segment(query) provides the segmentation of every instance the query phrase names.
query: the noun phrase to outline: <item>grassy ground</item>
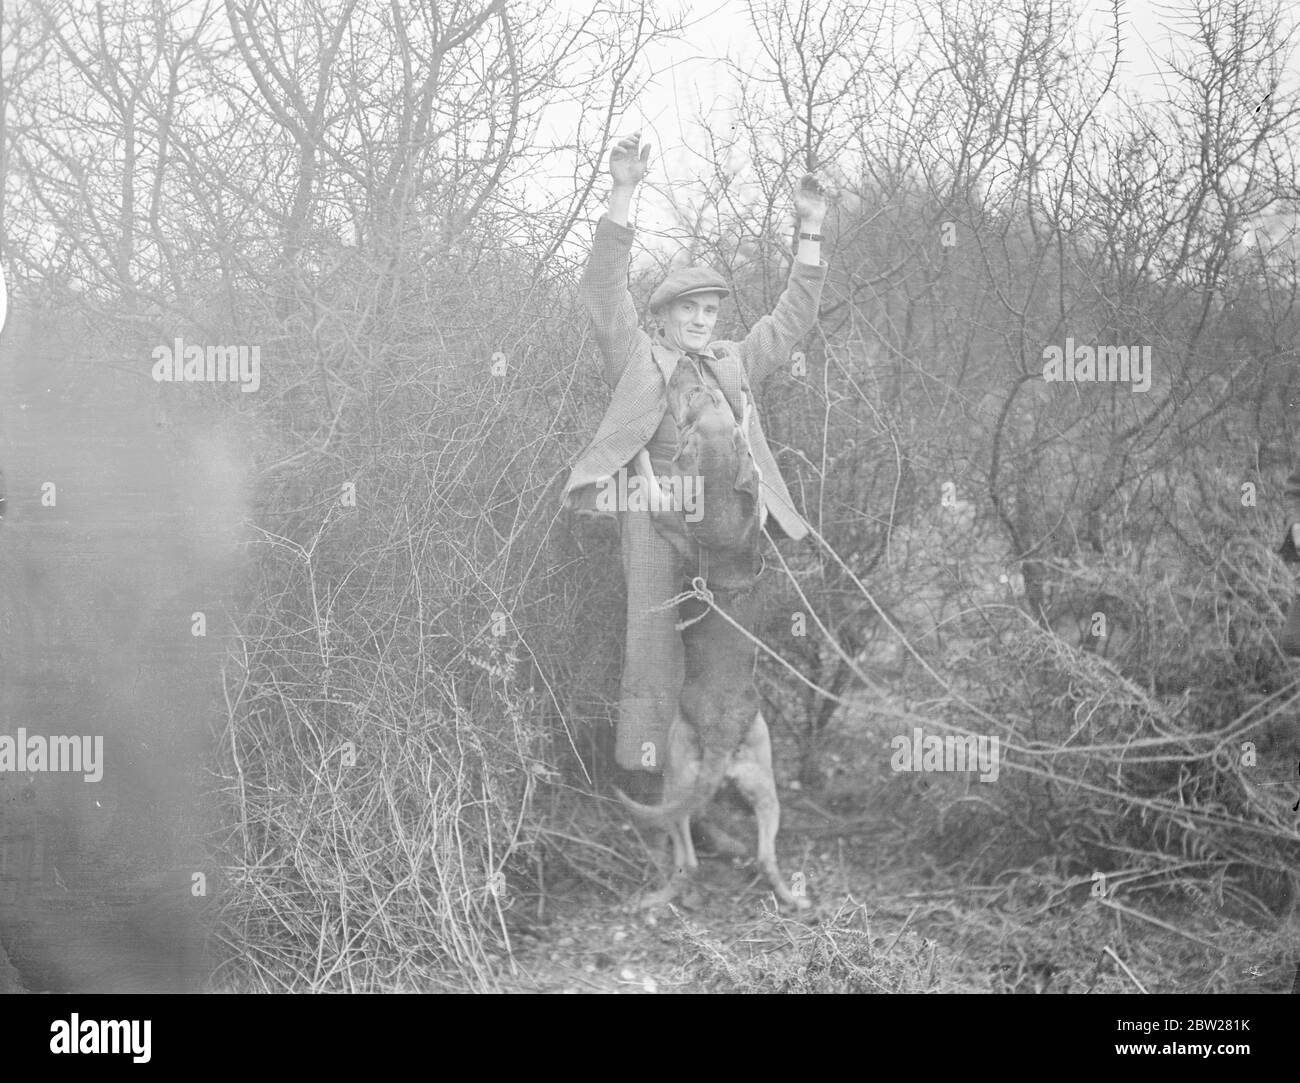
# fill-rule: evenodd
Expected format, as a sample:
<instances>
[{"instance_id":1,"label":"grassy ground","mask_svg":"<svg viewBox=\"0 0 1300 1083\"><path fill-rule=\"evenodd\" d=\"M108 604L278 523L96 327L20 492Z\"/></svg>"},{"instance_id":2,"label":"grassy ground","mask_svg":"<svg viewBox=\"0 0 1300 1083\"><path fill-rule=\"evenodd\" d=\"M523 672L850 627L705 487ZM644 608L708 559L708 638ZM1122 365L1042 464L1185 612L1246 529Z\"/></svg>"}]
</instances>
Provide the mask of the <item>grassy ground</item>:
<instances>
[{"instance_id":1,"label":"grassy ground","mask_svg":"<svg viewBox=\"0 0 1300 1083\"><path fill-rule=\"evenodd\" d=\"M1051 854L1007 845L1010 834L987 831L988 821L961 819L962 788L936 801L936 788L952 781L889 773L860 731L840 731L825 755L833 770L815 792L784 786L779 856L787 880L800 876L815 906L798 916L780 912L749 861L702 857L698 906L640 910L640 892L660 883L661 841L632 827L614 801L559 787L532 862L514 869L502 902L509 949L496 953L480 987L519 992L667 993L672 992L888 993L1289 992L1300 952L1300 925L1233 907L1230 897L1157 891L1127 892L1099 901L1086 870L1064 868ZM28 972L40 979L27 988L179 991L178 971L158 969L177 954L159 938L169 926L129 891L113 899L62 884L46 886L49 902L6 928L16 970L0 954L0 990L19 991ZM754 822L747 809L724 795L714 804L714 820L751 846ZM369 989L413 989L409 981L372 980ZM276 952L273 936L255 947L263 954ZM370 959L377 975L384 960Z\"/></svg>"},{"instance_id":2,"label":"grassy ground","mask_svg":"<svg viewBox=\"0 0 1300 1083\"><path fill-rule=\"evenodd\" d=\"M825 760L837 769L815 793L782 787L783 822L777 848L786 879L802 874L815 907L798 916L780 912L751 863L717 858L701 859L699 907L642 912L636 905L642 889L659 885L665 854L651 835L640 836L611 801L563 801L573 816L534 879L545 881L545 892L518 893L510 908L511 953L499 959L498 981L505 990L561 992L965 992L986 993L1289 992L1300 953L1300 926L1288 915L1278 920L1234 906L1230 897L1170 891L1126 891L1098 900L1088 870L1063 868L1047 846L1015 841L1017 832L989 831L990 819L962 819L962 805L979 801L978 782L955 787L943 801L929 788L954 781L890 773L859 727L846 727L832 741ZM754 819L741 805L716 801L717 822L752 847Z\"/></svg>"},{"instance_id":3,"label":"grassy ground","mask_svg":"<svg viewBox=\"0 0 1300 1083\"><path fill-rule=\"evenodd\" d=\"M645 913L636 907L638 889L620 876L602 885L576 875L558 880L549 899L518 899L511 923L513 956L501 959L499 981L505 990L560 992L1017 992L1289 992L1300 947L1300 929L1289 923L1271 929L1170 898L1122 899L1110 906L1091 897L1089 881L1054 874L1049 863L1009 873L991 884L972 884L933 863L931 854L909 848L897 824L872 813L827 816L813 803L786 793L781 852L783 871L803 870L813 888L814 909L798 916L779 913L751 866L716 858L701 861L702 906L692 912L676 907ZM655 876L646 857L647 884Z\"/></svg>"}]
</instances>

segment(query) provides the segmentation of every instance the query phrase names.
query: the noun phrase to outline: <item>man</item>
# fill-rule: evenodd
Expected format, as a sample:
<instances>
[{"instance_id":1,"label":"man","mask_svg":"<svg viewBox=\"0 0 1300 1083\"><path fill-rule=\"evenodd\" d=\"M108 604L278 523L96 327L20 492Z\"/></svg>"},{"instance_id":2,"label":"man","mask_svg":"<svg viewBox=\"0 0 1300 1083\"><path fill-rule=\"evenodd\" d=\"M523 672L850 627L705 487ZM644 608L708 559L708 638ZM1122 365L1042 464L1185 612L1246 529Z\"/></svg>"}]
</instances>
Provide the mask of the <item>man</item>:
<instances>
[{"instance_id":1,"label":"man","mask_svg":"<svg viewBox=\"0 0 1300 1083\"><path fill-rule=\"evenodd\" d=\"M1288 523L1282 545L1279 550L1284 560L1289 563L1300 563L1300 466L1296 466L1285 484L1284 494L1288 515ZM1300 656L1300 597L1296 597L1291 603L1279 642L1284 653L1293 656Z\"/></svg>"},{"instance_id":2,"label":"man","mask_svg":"<svg viewBox=\"0 0 1300 1083\"><path fill-rule=\"evenodd\" d=\"M741 342L711 340L722 302L730 291L725 279L709 268L695 267L675 271L653 292L650 308L662 324L653 338L638 326L636 308L626 286L634 231L627 223L632 197L648 168L650 146L641 147L639 132L616 143L609 161L613 184L607 213L598 222L591 254L580 285L579 298L591 317L606 382L614 389L611 403L591 444L578 456L564 491L565 502L579 510L608 512L612 479L645 449L656 477L669 476L676 448L676 423L667 408L666 387L679 363L695 365L705 383L722 391L738 420L746 419L766 513L788 537L805 537L808 527L796 511L763 434L750 389L790 360L792 349L815 324L827 266L820 256L820 230L828 205L820 183L811 175L803 177L793 196L800 223L798 251L787 286L771 315L759 319ZM615 762L626 771L658 775L684 675L683 650L674 607L663 604L680 592L684 571L673 547L654 530L648 510L619 508L618 517L629 604ZM654 799L645 775L623 778L624 789L644 799Z\"/></svg>"}]
</instances>

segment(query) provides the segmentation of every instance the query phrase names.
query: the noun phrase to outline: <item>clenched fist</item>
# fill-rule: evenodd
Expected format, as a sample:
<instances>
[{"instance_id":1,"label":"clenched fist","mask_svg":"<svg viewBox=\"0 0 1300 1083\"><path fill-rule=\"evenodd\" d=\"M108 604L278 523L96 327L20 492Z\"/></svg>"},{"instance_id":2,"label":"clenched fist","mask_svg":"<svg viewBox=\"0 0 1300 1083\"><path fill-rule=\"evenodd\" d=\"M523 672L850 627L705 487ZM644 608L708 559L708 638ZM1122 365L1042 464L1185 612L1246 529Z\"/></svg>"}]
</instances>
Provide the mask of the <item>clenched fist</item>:
<instances>
[{"instance_id":1,"label":"clenched fist","mask_svg":"<svg viewBox=\"0 0 1300 1083\"><path fill-rule=\"evenodd\" d=\"M616 187L633 188L642 180L648 171L648 166L651 144L640 145L640 131L616 142L610 156L610 171Z\"/></svg>"},{"instance_id":2,"label":"clenched fist","mask_svg":"<svg viewBox=\"0 0 1300 1083\"><path fill-rule=\"evenodd\" d=\"M803 224L819 227L824 220L828 207L826 191L821 181L816 175L809 173L802 177L794 192L794 201L797 214Z\"/></svg>"}]
</instances>

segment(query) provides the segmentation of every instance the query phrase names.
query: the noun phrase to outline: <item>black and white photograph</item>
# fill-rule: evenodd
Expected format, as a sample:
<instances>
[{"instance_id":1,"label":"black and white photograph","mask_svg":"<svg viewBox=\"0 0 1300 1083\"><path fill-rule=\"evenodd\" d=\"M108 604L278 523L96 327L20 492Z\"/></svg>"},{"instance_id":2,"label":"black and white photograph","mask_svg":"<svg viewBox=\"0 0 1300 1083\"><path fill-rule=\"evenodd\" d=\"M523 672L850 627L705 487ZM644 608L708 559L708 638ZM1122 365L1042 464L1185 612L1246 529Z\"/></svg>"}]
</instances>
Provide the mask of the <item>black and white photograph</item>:
<instances>
[{"instance_id":1,"label":"black and white photograph","mask_svg":"<svg viewBox=\"0 0 1300 1083\"><path fill-rule=\"evenodd\" d=\"M1300 993L1300 9L1282 0L708 0L2 0L0 16L0 991L18 994L860 994L1120 996ZM1251 1036L1236 999L1217 1021L1109 1022L1114 1054L1249 1057ZM43 1037L52 1054L147 1053L148 1030L116 1031L83 1012Z\"/></svg>"}]
</instances>

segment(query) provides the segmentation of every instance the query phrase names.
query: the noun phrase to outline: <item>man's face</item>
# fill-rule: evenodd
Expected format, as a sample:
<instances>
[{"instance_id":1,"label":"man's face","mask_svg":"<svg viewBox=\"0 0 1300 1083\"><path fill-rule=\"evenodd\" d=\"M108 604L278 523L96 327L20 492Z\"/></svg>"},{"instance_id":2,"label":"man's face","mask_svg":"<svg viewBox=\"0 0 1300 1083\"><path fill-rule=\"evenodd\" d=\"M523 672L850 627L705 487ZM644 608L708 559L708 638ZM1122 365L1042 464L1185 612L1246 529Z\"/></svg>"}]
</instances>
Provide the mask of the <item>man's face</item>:
<instances>
[{"instance_id":1,"label":"man's face","mask_svg":"<svg viewBox=\"0 0 1300 1083\"><path fill-rule=\"evenodd\" d=\"M706 348L711 339L720 309L721 293L698 293L677 299L668 306L664 314L664 338L670 345L690 351L698 352Z\"/></svg>"}]
</instances>

